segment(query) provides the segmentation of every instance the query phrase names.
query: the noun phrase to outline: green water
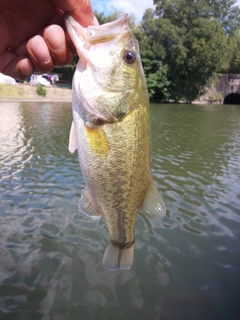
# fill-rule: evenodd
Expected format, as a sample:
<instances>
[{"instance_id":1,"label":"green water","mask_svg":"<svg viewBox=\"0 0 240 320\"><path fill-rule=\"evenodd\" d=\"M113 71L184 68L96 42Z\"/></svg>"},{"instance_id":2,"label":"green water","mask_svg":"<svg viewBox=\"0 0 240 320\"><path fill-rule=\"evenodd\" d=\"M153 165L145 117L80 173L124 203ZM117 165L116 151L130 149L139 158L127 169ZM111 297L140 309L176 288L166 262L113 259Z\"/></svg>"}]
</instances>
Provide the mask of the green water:
<instances>
[{"instance_id":1,"label":"green water","mask_svg":"<svg viewBox=\"0 0 240 320\"><path fill-rule=\"evenodd\" d=\"M240 106L152 105L152 135L153 175L163 196L167 209L167 214L163 221L152 221L140 214L137 218L134 268L128 271L107 272L102 268L102 259L108 240L108 233L103 219L94 222L78 212L77 204L84 185L79 168L77 154L70 154L67 148L71 117L71 105L66 103L0 103L0 320L51 319L55 320L88 319L144 319L205 319L240 319L239 295L240 277Z\"/></svg>"}]
</instances>

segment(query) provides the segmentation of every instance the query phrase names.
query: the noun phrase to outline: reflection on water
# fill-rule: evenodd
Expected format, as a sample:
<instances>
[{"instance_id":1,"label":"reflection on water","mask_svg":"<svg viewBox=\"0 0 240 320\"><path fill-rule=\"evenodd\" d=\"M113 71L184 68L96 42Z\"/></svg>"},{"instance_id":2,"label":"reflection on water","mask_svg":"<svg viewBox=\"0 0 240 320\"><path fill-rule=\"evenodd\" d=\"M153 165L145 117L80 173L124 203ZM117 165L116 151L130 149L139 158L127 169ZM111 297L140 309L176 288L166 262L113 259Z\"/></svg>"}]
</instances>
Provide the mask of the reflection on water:
<instances>
[{"instance_id":1,"label":"reflection on water","mask_svg":"<svg viewBox=\"0 0 240 320\"><path fill-rule=\"evenodd\" d=\"M235 319L239 318L240 245L240 146L240 107L234 106L152 105L153 175L165 199L167 214L163 221L151 221L142 214L138 215L136 226L136 244L134 266L130 271L107 272L102 268L102 258L108 239L108 234L103 220L93 221L78 213L77 205L83 185L76 154L71 155L68 151L68 135L71 122L71 105L66 103L0 103L0 301L0 319L7 319L197 319Z\"/></svg>"}]
</instances>

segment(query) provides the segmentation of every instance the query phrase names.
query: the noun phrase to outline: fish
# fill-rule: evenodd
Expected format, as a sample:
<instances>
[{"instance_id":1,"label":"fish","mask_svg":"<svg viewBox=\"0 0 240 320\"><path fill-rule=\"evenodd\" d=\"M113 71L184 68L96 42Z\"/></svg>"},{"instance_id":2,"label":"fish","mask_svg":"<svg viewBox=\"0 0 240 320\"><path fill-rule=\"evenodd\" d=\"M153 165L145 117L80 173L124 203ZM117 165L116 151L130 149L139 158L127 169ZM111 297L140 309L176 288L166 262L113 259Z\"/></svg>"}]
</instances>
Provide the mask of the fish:
<instances>
[{"instance_id":1,"label":"fish","mask_svg":"<svg viewBox=\"0 0 240 320\"><path fill-rule=\"evenodd\" d=\"M108 271L121 270L127 270L132 267L134 258L135 230L136 219L138 211L152 219L160 219L164 217L166 210L164 202L152 177L151 170L151 146L150 105L147 86L141 61L138 43L129 25L129 16L125 14L115 21L97 26L82 27L71 15L66 16L65 21L67 31L76 49L79 59L72 82L72 104L73 122L70 130L69 145L69 152L78 151L79 162L83 178L86 186L82 193L78 206L80 211L87 216L97 220L103 216L109 233L109 240L103 258L103 267Z\"/></svg>"}]
</instances>

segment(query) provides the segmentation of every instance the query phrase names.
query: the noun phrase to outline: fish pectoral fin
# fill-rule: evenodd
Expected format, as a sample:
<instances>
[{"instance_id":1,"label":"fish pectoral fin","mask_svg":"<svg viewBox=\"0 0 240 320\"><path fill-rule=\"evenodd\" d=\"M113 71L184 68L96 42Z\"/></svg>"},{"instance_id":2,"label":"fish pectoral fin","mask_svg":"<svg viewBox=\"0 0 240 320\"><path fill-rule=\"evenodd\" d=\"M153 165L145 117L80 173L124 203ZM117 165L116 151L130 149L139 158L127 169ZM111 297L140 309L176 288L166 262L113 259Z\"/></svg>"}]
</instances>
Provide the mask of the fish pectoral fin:
<instances>
[{"instance_id":1,"label":"fish pectoral fin","mask_svg":"<svg viewBox=\"0 0 240 320\"><path fill-rule=\"evenodd\" d=\"M73 153L78 147L77 142L77 138L75 126L74 121L72 121L72 123L69 136L69 144L68 148L71 153Z\"/></svg>"},{"instance_id":2,"label":"fish pectoral fin","mask_svg":"<svg viewBox=\"0 0 240 320\"><path fill-rule=\"evenodd\" d=\"M150 218L155 220L163 218L165 216L166 210L165 205L161 196L154 181L152 180L147 190L145 198L142 204L138 210Z\"/></svg>"},{"instance_id":3,"label":"fish pectoral fin","mask_svg":"<svg viewBox=\"0 0 240 320\"><path fill-rule=\"evenodd\" d=\"M98 211L95 205L90 197L88 192L86 188L83 191L83 192L78 205L80 211L87 216L92 218L93 220L97 220L102 217L102 214L98 212Z\"/></svg>"},{"instance_id":4,"label":"fish pectoral fin","mask_svg":"<svg viewBox=\"0 0 240 320\"><path fill-rule=\"evenodd\" d=\"M128 247L119 247L111 243L110 242L106 248L103 259L103 268L109 271L114 271L119 269L122 270L127 270L131 268L133 263L134 255L134 243L130 248Z\"/></svg>"},{"instance_id":5,"label":"fish pectoral fin","mask_svg":"<svg viewBox=\"0 0 240 320\"><path fill-rule=\"evenodd\" d=\"M89 146L90 146L92 152L97 155L99 156L106 157L109 153L109 143L106 135L102 127L90 128L88 128L85 124L85 130Z\"/></svg>"}]
</instances>

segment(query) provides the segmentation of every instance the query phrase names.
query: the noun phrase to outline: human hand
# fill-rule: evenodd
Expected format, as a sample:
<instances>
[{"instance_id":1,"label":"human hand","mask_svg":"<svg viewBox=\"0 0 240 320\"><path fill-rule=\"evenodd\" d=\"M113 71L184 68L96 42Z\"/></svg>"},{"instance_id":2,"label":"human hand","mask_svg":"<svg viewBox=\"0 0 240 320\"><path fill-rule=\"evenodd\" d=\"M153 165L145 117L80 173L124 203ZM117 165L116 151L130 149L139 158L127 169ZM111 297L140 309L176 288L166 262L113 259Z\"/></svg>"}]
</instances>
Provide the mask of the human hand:
<instances>
[{"instance_id":1,"label":"human hand","mask_svg":"<svg viewBox=\"0 0 240 320\"><path fill-rule=\"evenodd\" d=\"M63 17L65 11L70 14L82 25L85 26L98 24L92 10L90 0L33 0L29 1L21 0L0 0L0 28L1 32L0 51L0 72L17 79L24 79L28 77L35 71L42 73L50 72L56 66L62 66L72 62L72 53L70 49L70 42L67 41L67 35L64 30L64 21Z\"/></svg>"}]
</instances>

